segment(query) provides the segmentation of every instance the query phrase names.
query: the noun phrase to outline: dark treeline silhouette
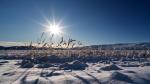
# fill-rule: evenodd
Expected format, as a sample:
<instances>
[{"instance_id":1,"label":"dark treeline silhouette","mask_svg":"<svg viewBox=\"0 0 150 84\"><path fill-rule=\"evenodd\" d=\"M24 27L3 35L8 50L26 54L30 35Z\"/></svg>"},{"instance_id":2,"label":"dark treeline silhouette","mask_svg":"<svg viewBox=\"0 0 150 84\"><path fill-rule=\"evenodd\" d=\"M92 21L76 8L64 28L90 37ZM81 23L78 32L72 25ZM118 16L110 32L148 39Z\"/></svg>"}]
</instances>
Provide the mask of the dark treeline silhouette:
<instances>
[{"instance_id":1,"label":"dark treeline silhouette","mask_svg":"<svg viewBox=\"0 0 150 84\"><path fill-rule=\"evenodd\" d=\"M36 49L41 50L47 50L49 48L44 47L43 49L43 47L29 46L12 46L8 47L0 46L0 50L38 50ZM57 50L63 49L61 48L54 48Z\"/></svg>"}]
</instances>

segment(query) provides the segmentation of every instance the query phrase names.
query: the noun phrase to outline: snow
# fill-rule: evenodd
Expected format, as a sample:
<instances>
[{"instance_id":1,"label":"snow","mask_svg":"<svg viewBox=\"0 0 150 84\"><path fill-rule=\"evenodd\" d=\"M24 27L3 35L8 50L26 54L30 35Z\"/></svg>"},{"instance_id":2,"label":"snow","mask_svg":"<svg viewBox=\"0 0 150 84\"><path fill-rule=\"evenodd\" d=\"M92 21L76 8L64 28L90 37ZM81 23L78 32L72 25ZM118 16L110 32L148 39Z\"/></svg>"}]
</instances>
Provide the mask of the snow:
<instances>
[{"instance_id":1,"label":"snow","mask_svg":"<svg viewBox=\"0 0 150 84\"><path fill-rule=\"evenodd\" d=\"M16 65L17 62L21 60L0 60L0 62L4 61L8 61L8 63L6 62L2 63L2 65L0 65L0 84L149 84L150 80L150 66L129 67L122 67L118 65L117 66L123 70L108 70L110 71L101 70L102 67L111 66L111 64L109 65L108 63L107 65L99 63L94 63L96 64L90 63L88 63L87 62L88 66L85 70L71 70L73 71L65 70L58 70L53 71L53 67L47 68L35 68L37 67L29 68L20 68L19 65ZM50 74L52 75L48 75L46 74ZM42 75L43 74L44 74L46 75Z\"/></svg>"}]
</instances>

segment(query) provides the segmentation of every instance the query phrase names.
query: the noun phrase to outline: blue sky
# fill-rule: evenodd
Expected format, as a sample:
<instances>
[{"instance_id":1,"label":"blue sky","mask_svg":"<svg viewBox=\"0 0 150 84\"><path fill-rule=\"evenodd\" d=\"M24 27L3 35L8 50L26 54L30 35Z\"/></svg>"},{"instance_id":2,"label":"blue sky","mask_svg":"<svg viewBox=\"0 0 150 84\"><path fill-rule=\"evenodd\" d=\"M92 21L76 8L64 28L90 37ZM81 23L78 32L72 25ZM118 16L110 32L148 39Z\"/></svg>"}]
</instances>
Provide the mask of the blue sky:
<instances>
[{"instance_id":1,"label":"blue sky","mask_svg":"<svg viewBox=\"0 0 150 84\"><path fill-rule=\"evenodd\" d=\"M138 42L149 42L150 40L149 35L150 37L150 1L148 0L0 0L0 41L10 41L21 42L34 41L39 37L43 30L43 26L37 23L42 23L42 24L46 23L45 18L49 19L53 16L55 16L56 20L63 20L63 24L68 26L64 31L68 36L76 39L81 41L86 44L99 44L104 43L102 44L113 43Z\"/></svg>"}]
</instances>

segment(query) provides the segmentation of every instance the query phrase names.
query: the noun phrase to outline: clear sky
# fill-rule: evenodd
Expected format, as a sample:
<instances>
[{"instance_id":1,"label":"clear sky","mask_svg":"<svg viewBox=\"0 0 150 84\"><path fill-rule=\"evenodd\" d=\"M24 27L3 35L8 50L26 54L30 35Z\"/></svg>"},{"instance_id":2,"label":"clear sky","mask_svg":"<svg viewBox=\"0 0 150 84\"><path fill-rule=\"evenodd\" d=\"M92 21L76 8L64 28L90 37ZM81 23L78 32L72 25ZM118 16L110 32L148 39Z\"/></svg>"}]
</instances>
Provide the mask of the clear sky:
<instances>
[{"instance_id":1,"label":"clear sky","mask_svg":"<svg viewBox=\"0 0 150 84\"><path fill-rule=\"evenodd\" d=\"M102 44L111 43L115 43L136 42L149 42L150 40L150 0L0 0L0 41L29 41L36 40L40 35L43 30L43 26L42 26L38 23L40 23L44 24L47 17L47 19L49 19L53 16L55 16L56 20L62 20L64 25L66 25L69 27L65 28L66 34L75 39L80 40L86 44L99 44L104 43Z\"/></svg>"}]
</instances>

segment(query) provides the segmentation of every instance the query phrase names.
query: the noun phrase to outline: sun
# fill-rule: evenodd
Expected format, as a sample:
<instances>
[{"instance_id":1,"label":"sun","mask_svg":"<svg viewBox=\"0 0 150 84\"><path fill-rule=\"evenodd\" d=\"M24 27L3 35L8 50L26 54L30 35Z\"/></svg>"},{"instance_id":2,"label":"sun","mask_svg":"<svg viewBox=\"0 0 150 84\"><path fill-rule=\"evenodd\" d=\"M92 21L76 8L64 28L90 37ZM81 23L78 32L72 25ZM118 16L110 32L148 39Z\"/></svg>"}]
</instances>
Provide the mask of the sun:
<instances>
[{"instance_id":1,"label":"sun","mask_svg":"<svg viewBox=\"0 0 150 84\"><path fill-rule=\"evenodd\" d=\"M62 20L58 21L57 21L54 19L52 20L47 20L47 24L43 25L45 28L45 32L46 32L52 35L57 36L61 36L65 33L63 31L65 27L64 25L63 27Z\"/></svg>"},{"instance_id":2,"label":"sun","mask_svg":"<svg viewBox=\"0 0 150 84\"><path fill-rule=\"evenodd\" d=\"M47 29L47 31L51 33L52 34L56 35L60 35L62 32L62 27L60 25L53 23L49 24L49 25Z\"/></svg>"},{"instance_id":3,"label":"sun","mask_svg":"<svg viewBox=\"0 0 150 84\"><path fill-rule=\"evenodd\" d=\"M57 21L55 17L53 17L49 19L46 17L45 16L45 21L47 22L43 23L38 23L43 27L43 31L41 31L47 33L45 34L52 36L50 35L58 37L56 36L62 36L67 35L66 32L66 30L65 29L69 27L63 24L63 21L64 23L63 19L58 19Z\"/></svg>"}]
</instances>

